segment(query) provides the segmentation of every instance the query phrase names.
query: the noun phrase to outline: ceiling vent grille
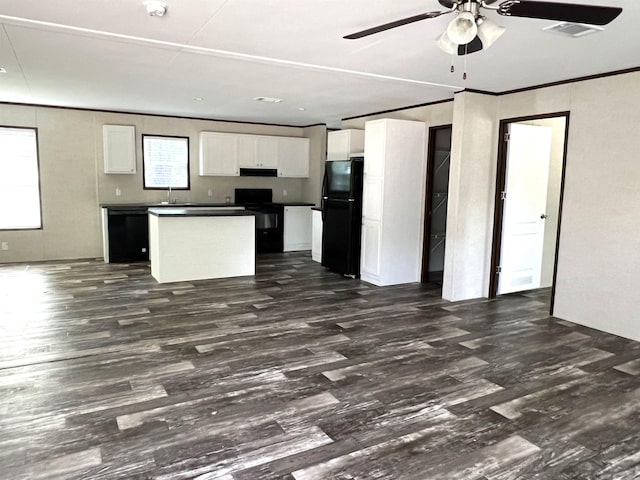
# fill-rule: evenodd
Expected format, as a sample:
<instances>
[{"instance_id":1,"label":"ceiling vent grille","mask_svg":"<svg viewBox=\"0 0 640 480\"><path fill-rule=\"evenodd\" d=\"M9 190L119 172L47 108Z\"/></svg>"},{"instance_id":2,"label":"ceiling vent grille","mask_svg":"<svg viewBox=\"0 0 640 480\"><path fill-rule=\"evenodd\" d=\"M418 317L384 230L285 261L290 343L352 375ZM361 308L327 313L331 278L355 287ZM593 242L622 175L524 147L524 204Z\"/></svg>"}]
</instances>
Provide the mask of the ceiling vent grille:
<instances>
[{"instance_id":1,"label":"ceiling vent grille","mask_svg":"<svg viewBox=\"0 0 640 480\"><path fill-rule=\"evenodd\" d=\"M545 31L575 38L577 38L604 30L603 28L596 26L584 24L566 22L563 22L541 29Z\"/></svg>"}]
</instances>

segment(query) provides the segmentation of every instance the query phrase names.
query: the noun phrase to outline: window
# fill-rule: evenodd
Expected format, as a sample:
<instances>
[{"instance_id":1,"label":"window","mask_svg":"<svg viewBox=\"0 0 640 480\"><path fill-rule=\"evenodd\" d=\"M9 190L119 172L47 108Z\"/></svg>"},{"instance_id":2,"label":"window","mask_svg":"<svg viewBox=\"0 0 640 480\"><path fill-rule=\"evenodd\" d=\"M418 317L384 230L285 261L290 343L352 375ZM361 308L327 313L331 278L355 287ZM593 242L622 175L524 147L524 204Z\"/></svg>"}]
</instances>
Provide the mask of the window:
<instances>
[{"instance_id":1,"label":"window","mask_svg":"<svg viewBox=\"0 0 640 480\"><path fill-rule=\"evenodd\" d=\"M189 181L189 137L156 136L152 135L142 135L143 153L143 183L145 189L181 189L188 190L190 186Z\"/></svg>"},{"instance_id":2,"label":"window","mask_svg":"<svg viewBox=\"0 0 640 480\"><path fill-rule=\"evenodd\" d=\"M36 129L30 128L0 127L0 229L42 229L39 177L37 137Z\"/></svg>"}]
</instances>

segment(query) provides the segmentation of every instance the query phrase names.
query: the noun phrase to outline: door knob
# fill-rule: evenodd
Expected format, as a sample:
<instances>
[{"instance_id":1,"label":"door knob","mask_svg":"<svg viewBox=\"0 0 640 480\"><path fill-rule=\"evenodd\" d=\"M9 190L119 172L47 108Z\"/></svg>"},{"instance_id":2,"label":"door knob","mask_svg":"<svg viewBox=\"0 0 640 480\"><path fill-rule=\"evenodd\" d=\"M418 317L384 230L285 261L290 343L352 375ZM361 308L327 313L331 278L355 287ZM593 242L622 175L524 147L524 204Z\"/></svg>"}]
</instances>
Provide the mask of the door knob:
<instances>
[{"instance_id":1,"label":"door knob","mask_svg":"<svg viewBox=\"0 0 640 480\"><path fill-rule=\"evenodd\" d=\"M541 214L540 217L541 219L545 219L549 216L545 214Z\"/></svg>"}]
</instances>

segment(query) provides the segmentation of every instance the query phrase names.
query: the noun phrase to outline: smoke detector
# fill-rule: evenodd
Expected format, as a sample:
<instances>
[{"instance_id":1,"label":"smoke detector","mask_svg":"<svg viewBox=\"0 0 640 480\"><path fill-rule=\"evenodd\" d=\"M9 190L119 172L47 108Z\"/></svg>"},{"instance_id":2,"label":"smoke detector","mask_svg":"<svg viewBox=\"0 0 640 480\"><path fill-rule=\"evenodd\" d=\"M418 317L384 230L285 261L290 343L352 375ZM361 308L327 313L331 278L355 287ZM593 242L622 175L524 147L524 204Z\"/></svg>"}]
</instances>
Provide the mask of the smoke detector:
<instances>
[{"instance_id":1,"label":"smoke detector","mask_svg":"<svg viewBox=\"0 0 640 480\"><path fill-rule=\"evenodd\" d=\"M144 2L146 9L147 13L151 16L158 16L160 17L165 15L167 8L166 3L157 1L150 0Z\"/></svg>"}]
</instances>

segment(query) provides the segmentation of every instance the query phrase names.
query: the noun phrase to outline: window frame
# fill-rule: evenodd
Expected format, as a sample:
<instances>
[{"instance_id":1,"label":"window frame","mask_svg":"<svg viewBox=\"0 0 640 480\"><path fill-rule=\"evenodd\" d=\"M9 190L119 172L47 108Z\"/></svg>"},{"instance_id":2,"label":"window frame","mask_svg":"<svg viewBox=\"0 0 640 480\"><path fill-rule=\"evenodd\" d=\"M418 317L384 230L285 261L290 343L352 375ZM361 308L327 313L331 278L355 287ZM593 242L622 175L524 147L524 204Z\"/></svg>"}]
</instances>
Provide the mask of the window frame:
<instances>
[{"instance_id":1,"label":"window frame","mask_svg":"<svg viewBox=\"0 0 640 480\"><path fill-rule=\"evenodd\" d=\"M5 125L0 124L0 129L32 130L35 134L36 152L36 163L38 179L38 186L40 227L4 228L0 225L0 232L16 231L20 232L25 231L36 231L44 229L44 218L42 204L42 190L41 169L40 162L39 139L39 135L38 128L36 127L21 126Z\"/></svg>"},{"instance_id":2,"label":"window frame","mask_svg":"<svg viewBox=\"0 0 640 480\"><path fill-rule=\"evenodd\" d=\"M190 147L190 137L188 136L169 135L149 134L145 134L141 134L142 158L142 176L143 190L158 190L165 191L169 189L173 190L188 191L190 190L190 173L191 171L190 166L191 162ZM187 152L187 186L185 187L164 186L160 187L146 186L146 176L145 147L144 149L145 141L145 137L164 138L186 140Z\"/></svg>"}]
</instances>

